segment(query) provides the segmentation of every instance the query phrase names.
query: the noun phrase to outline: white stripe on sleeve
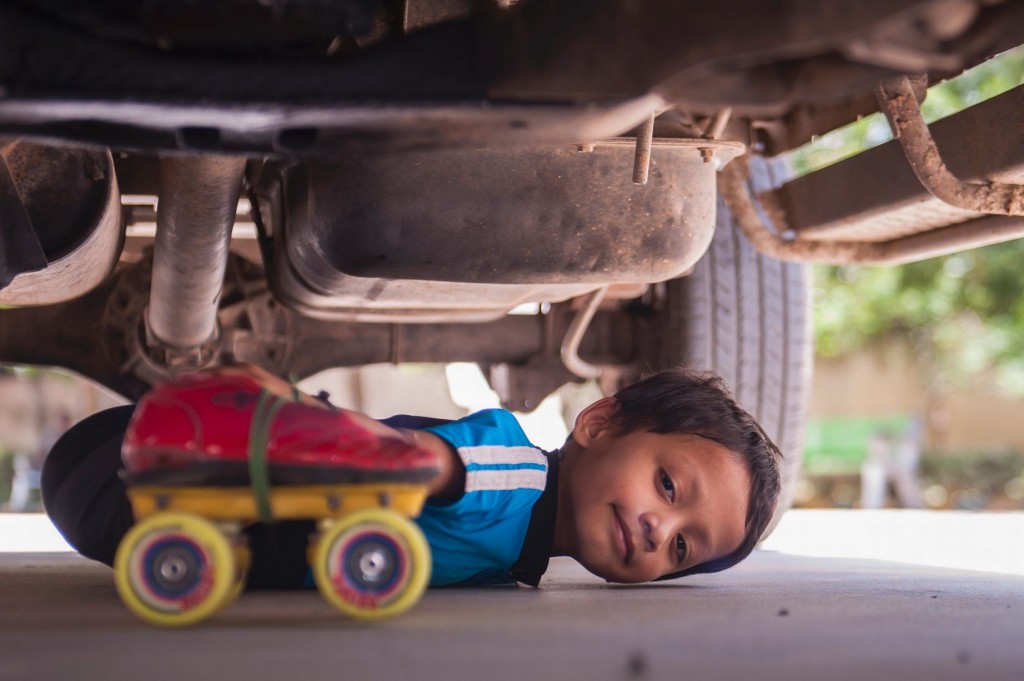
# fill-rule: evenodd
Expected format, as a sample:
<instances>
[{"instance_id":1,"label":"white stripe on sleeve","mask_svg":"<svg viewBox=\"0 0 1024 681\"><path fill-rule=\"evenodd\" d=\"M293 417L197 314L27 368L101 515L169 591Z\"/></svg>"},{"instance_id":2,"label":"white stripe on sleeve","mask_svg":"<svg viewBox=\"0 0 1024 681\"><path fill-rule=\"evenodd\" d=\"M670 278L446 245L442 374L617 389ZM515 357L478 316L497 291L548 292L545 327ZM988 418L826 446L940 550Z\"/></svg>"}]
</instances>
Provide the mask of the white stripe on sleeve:
<instances>
[{"instance_id":1,"label":"white stripe on sleeve","mask_svg":"<svg viewBox=\"0 0 1024 681\"><path fill-rule=\"evenodd\" d=\"M480 470L468 471L465 490L467 492L495 490L532 489L544 491L546 485L547 471L535 469L486 469Z\"/></svg>"},{"instance_id":2,"label":"white stripe on sleeve","mask_svg":"<svg viewBox=\"0 0 1024 681\"><path fill-rule=\"evenodd\" d=\"M465 464L494 465L535 464L547 467L547 457L538 449L531 446L517 446L481 445L481 446L460 447L457 451Z\"/></svg>"}]
</instances>

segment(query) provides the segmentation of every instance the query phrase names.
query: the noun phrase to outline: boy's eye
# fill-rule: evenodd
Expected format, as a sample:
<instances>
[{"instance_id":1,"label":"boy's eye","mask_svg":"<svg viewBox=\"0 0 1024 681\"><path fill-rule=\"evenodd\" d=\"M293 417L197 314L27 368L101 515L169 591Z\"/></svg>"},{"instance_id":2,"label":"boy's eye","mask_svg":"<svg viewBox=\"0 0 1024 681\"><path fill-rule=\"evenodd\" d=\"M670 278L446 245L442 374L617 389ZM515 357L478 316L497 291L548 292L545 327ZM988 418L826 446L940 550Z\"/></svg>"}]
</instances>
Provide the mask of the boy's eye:
<instances>
[{"instance_id":1,"label":"boy's eye","mask_svg":"<svg viewBox=\"0 0 1024 681\"><path fill-rule=\"evenodd\" d=\"M675 502L675 489L674 484L670 476L665 471L661 471L661 485L666 492L671 502Z\"/></svg>"},{"instance_id":2,"label":"boy's eye","mask_svg":"<svg viewBox=\"0 0 1024 681\"><path fill-rule=\"evenodd\" d=\"M686 541L680 533L676 538L676 544L677 564L681 564L685 561L687 550Z\"/></svg>"}]
</instances>

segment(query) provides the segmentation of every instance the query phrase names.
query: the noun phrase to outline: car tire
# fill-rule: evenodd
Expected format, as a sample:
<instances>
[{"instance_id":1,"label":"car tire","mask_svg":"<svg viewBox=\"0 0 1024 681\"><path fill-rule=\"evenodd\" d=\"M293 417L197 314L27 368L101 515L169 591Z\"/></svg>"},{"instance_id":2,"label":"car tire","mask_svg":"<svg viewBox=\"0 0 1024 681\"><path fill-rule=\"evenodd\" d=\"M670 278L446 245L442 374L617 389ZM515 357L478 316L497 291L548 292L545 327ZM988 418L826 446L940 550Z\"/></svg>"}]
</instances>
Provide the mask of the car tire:
<instances>
[{"instance_id":1,"label":"car tire","mask_svg":"<svg viewBox=\"0 0 1024 681\"><path fill-rule=\"evenodd\" d=\"M755 417L782 452L782 493L774 516L764 535L773 531L783 513L792 505L803 456L806 410L811 381L812 349L809 267L803 264L778 261L760 254L743 235L726 203L719 195L715 234L708 250L689 275L667 282L660 354L664 366L684 365L697 370L711 370L722 376L740 404Z\"/></svg>"}]
</instances>

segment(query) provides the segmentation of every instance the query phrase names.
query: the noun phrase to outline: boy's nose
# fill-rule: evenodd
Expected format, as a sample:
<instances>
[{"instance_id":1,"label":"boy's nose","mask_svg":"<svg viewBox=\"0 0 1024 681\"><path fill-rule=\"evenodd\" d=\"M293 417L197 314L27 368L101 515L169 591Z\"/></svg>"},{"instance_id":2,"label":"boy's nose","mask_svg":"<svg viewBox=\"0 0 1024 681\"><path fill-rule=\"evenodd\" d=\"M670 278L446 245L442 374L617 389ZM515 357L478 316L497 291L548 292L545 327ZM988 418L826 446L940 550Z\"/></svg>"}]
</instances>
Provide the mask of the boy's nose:
<instances>
[{"instance_id":1,"label":"boy's nose","mask_svg":"<svg viewBox=\"0 0 1024 681\"><path fill-rule=\"evenodd\" d=\"M667 535L667 524L658 515L651 513L646 513L640 516L640 522L644 543L644 549L648 552L656 552L663 545Z\"/></svg>"}]
</instances>

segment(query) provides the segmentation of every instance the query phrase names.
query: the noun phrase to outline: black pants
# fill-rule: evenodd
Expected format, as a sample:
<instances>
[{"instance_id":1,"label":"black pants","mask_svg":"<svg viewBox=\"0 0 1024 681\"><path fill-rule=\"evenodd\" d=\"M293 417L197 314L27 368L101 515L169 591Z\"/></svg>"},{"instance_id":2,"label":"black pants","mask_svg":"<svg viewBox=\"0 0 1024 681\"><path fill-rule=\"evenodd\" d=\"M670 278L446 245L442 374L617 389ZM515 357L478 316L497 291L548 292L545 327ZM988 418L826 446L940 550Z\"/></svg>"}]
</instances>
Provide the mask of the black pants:
<instances>
[{"instance_id":1,"label":"black pants","mask_svg":"<svg viewBox=\"0 0 1024 681\"><path fill-rule=\"evenodd\" d=\"M75 425L55 443L43 466L41 487L44 505L49 517L67 541L82 555L111 566L119 543L133 523L132 510L121 475L122 470L121 447L134 406L129 405L106 410L89 417ZM282 521L271 525L256 523L243 529L253 555L247 585L251 588L297 588L303 586L307 575L306 546L316 524L310 521Z\"/></svg>"}]
</instances>

